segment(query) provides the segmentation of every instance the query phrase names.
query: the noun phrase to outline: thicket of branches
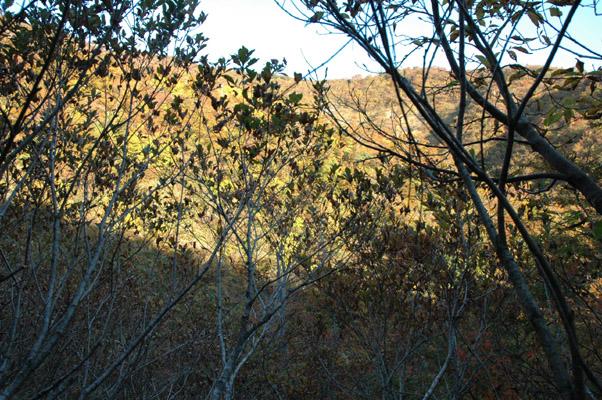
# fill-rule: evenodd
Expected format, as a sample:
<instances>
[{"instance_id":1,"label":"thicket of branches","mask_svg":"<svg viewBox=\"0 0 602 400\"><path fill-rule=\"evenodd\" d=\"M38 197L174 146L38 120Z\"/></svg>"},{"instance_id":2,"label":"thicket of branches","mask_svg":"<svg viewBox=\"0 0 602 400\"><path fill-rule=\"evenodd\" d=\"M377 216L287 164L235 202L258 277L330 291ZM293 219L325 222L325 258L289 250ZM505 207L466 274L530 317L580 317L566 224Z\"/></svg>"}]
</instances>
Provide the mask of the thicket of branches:
<instances>
[{"instance_id":1,"label":"thicket of branches","mask_svg":"<svg viewBox=\"0 0 602 400\"><path fill-rule=\"evenodd\" d=\"M296 1L288 10L295 16L345 34L369 54L390 78L397 98L396 110L399 122L395 130L375 122L366 109L358 106L369 128L358 130L341 121L335 108L330 113L340 128L360 143L430 173L435 181L461 180L463 192L469 196L490 241L545 354L557 389L563 398L584 398L592 386L597 392L602 389L599 378L582 354L583 350L575 322L575 313L566 295L572 288L564 286L556 269L516 209L508 192L510 183L547 179L563 181L583 196L597 213L601 213L602 188L584 165L580 166L560 151L547 136L545 126L558 121L558 110L552 110L542 126L528 116L528 111L537 94L548 91L558 81L552 77L566 75L560 89L577 89L581 80L590 78L590 94L577 111L588 117L598 115L600 99L596 94L597 73L585 74L583 61L578 61L576 69L558 72L549 70L560 47L584 58L600 59L598 49L588 48L571 37L569 31L573 17L581 6L595 13L595 4L586 5L579 1L565 2L481 2L363 1L338 2L326 1ZM453 77L449 84L458 86L459 104L450 122L436 110L434 89L438 89L429 77L430 64L440 54L444 56ZM525 275L525 264L534 263L558 316L557 324L564 334L557 338L552 324L543 313L538 299ZM421 79L412 83L400 70L406 57L414 51L423 51L424 64ZM535 157L545 160L545 168L523 177L515 167L517 157ZM527 53L534 51L545 56L543 65L533 69L518 63L517 51ZM430 25L432 35L414 36L403 31L403 24L415 22L419 19ZM408 120L411 114L417 115L429 129L427 139L417 136ZM529 260L521 260L508 238L509 231L520 237L520 246L528 247ZM504 143L501 157L489 157L483 144L494 138ZM496 210L492 210L479 188L484 188L497 202ZM567 106L562 114L567 123L572 119L575 109ZM526 87L511 84L517 77L529 76L533 79L524 80ZM429 149L435 142L440 150L435 157ZM570 354L570 368L565 363L564 354ZM494 120L494 133L487 121ZM475 122L471 118L475 114L481 118ZM528 37L534 30L538 38Z\"/></svg>"}]
</instances>

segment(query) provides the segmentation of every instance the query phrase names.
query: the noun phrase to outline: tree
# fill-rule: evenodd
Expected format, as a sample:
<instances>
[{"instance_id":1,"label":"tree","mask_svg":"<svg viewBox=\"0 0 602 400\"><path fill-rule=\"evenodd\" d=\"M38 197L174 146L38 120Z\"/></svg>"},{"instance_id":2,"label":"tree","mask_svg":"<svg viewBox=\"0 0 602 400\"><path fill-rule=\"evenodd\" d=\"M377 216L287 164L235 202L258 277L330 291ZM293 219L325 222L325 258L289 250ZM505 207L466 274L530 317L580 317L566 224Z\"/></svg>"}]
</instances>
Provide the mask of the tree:
<instances>
[{"instance_id":1,"label":"tree","mask_svg":"<svg viewBox=\"0 0 602 400\"><path fill-rule=\"evenodd\" d=\"M342 132L383 155L395 157L418 169L423 175L439 182L461 181L476 210L500 261L515 289L516 295L545 352L555 385L563 398L583 398L589 390L602 391L601 383L582 356L573 313L555 270L516 209L508 192L510 184L545 179L565 182L584 196L598 214L602 213L602 189L593 177L554 146L544 134L545 125L539 124L529 113L538 92L550 90L554 81L551 65L559 48L581 46L568 33L572 18L582 2L561 3L503 2L480 2L362 1L343 2L313 0L297 2L290 13L309 23L316 23L345 34L362 47L380 66L390 78L397 101L398 124L392 129L387 128L363 109L364 125L353 126L341 119L335 104L331 102L330 113ZM564 334L561 345L556 339L520 264L534 263L555 305ZM516 60L519 52L530 52L532 31L538 34L537 44L546 55L544 66L533 69L517 63L506 64L508 59ZM517 159L526 154L529 158L536 153L551 169L524 175L513 175ZM423 51L423 71L418 79L413 81L402 75L400 68L408 55L417 51ZM436 106L436 93L454 87L459 105L448 118ZM451 72L451 79L443 86L432 79L430 67L436 55L444 57ZM514 228L529 250L532 258L519 261L507 238ZM403 24L422 20L426 26L424 35L402 32ZM416 115L428 128L427 134L420 134L409 120ZM483 189L497 200L497 211L492 213ZM519 76L529 76L527 88L513 84ZM570 355L571 370L565 367L564 356L565 345ZM499 141L504 145L502 149L486 147L490 141ZM598 57L596 51L580 47L589 57ZM559 16L566 12L558 27L551 16ZM583 71L583 63L577 67Z\"/></svg>"},{"instance_id":2,"label":"tree","mask_svg":"<svg viewBox=\"0 0 602 400\"><path fill-rule=\"evenodd\" d=\"M186 162L159 180L148 182L148 177L186 133L186 114L176 114L167 100L181 76L203 47L203 35L190 34L204 19L195 1L151 2L69 1L27 2L17 6L4 1L0 23L0 64L3 68L0 105L0 130L1 224L4 234L2 246L13 250L3 258L2 299L3 304L0 361L0 398L29 397L89 396L108 380L112 380L106 391L111 397L121 390L126 376L132 371L131 358L166 315L201 278L212 260L192 279L190 285L153 310L153 317L139 325L124 322L117 306L138 273L121 269L126 239L151 209L161 207L156 196L178 178ZM144 315L145 304L139 304L140 317ZM59 358L60 349L72 353Z\"/></svg>"},{"instance_id":3,"label":"tree","mask_svg":"<svg viewBox=\"0 0 602 400\"><path fill-rule=\"evenodd\" d=\"M281 88L281 74L285 65L274 59L257 72L252 66L257 62L252 51L242 47L232 58L232 68L222 59L213 70L219 72L196 87L210 97L214 114L212 123L207 120L198 136L195 155L200 167L193 167L187 177L192 191L201 203L207 204L214 217L214 235L220 236L225 226L232 227L215 265L215 306L216 344L220 351L220 359L210 394L212 399L233 399L236 376L264 342L273 342L282 336L286 321L286 306L292 296L327 275L336 267L336 255L341 246L338 239L346 227L328 224L334 222L325 209L329 202L320 196L332 189L324 164L331 155L332 129L321 123L319 111L303 105L300 93ZM213 92L207 91L206 82L220 82Z\"/></svg>"}]
</instances>

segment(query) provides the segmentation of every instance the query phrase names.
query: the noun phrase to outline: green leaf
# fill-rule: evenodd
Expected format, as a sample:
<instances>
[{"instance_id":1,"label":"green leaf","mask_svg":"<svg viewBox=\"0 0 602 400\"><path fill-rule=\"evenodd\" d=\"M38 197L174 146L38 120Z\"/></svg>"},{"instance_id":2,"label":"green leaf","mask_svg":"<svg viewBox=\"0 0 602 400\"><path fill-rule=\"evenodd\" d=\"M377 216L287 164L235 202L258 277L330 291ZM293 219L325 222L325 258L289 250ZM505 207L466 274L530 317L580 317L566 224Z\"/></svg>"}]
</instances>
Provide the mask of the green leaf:
<instances>
[{"instance_id":1,"label":"green leaf","mask_svg":"<svg viewBox=\"0 0 602 400\"><path fill-rule=\"evenodd\" d=\"M556 7L551 7L549 10L550 15L553 17L558 17L562 16L562 13L560 9Z\"/></svg>"},{"instance_id":2,"label":"green leaf","mask_svg":"<svg viewBox=\"0 0 602 400\"><path fill-rule=\"evenodd\" d=\"M526 75L526 72L524 70L520 70L516 72L509 76L508 83L510 84L516 80L520 79L521 78Z\"/></svg>"},{"instance_id":3,"label":"green leaf","mask_svg":"<svg viewBox=\"0 0 602 400\"><path fill-rule=\"evenodd\" d=\"M320 11L318 11L310 18L309 22L312 23L316 23L320 21L324 15L324 12Z\"/></svg>"},{"instance_id":4,"label":"green leaf","mask_svg":"<svg viewBox=\"0 0 602 400\"><path fill-rule=\"evenodd\" d=\"M537 27L539 27L543 19L541 16L541 15L534 11L529 11L528 14L528 16L533 24Z\"/></svg>"},{"instance_id":5,"label":"green leaf","mask_svg":"<svg viewBox=\"0 0 602 400\"><path fill-rule=\"evenodd\" d=\"M451 32L449 37L449 41L452 42L453 42L458 38L460 33L459 30L458 30L454 28Z\"/></svg>"},{"instance_id":6,"label":"green leaf","mask_svg":"<svg viewBox=\"0 0 602 400\"><path fill-rule=\"evenodd\" d=\"M301 100L303 96L301 93L294 92L290 94L288 98L289 102L293 104L298 104Z\"/></svg>"},{"instance_id":7,"label":"green leaf","mask_svg":"<svg viewBox=\"0 0 602 400\"><path fill-rule=\"evenodd\" d=\"M484 11L485 1L480 1L475 10L475 15L477 19L478 20L479 20L483 19L484 15Z\"/></svg>"},{"instance_id":8,"label":"green leaf","mask_svg":"<svg viewBox=\"0 0 602 400\"><path fill-rule=\"evenodd\" d=\"M598 221L593 224L593 230L592 228L593 235L596 240L602 241L602 221Z\"/></svg>"},{"instance_id":9,"label":"green leaf","mask_svg":"<svg viewBox=\"0 0 602 400\"><path fill-rule=\"evenodd\" d=\"M562 69L554 70L551 74L552 78L553 77L565 74L571 72L573 72L573 68L564 68L566 69Z\"/></svg>"},{"instance_id":10,"label":"green leaf","mask_svg":"<svg viewBox=\"0 0 602 400\"><path fill-rule=\"evenodd\" d=\"M251 56L254 52L254 50L250 50L248 49L244 46L242 46L238 51L236 55L232 55L232 59L236 65L243 66L248 63L253 63L254 59L256 62L256 58L251 60Z\"/></svg>"},{"instance_id":11,"label":"green leaf","mask_svg":"<svg viewBox=\"0 0 602 400\"><path fill-rule=\"evenodd\" d=\"M481 55L477 55L475 56L483 65L488 66L489 66L489 64L485 56Z\"/></svg>"},{"instance_id":12,"label":"green leaf","mask_svg":"<svg viewBox=\"0 0 602 400\"><path fill-rule=\"evenodd\" d=\"M550 112L544 120L543 123L545 126L549 126L559 121L563 118L563 113L559 112Z\"/></svg>"}]
</instances>

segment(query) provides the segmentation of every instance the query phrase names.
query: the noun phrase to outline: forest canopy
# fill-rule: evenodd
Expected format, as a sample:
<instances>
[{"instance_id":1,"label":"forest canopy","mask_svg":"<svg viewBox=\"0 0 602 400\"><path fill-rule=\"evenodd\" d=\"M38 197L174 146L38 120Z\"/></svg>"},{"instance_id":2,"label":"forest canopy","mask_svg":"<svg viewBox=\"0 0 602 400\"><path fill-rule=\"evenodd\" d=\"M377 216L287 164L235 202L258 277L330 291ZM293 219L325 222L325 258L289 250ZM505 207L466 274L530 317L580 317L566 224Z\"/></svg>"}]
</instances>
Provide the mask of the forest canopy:
<instances>
[{"instance_id":1,"label":"forest canopy","mask_svg":"<svg viewBox=\"0 0 602 400\"><path fill-rule=\"evenodd\" d=\"M51 0L16 3L0 1L0 397L6 399L425 399L598 399L602 394L602 70L587 66L602 61L602 49L589 46L571 35L578 11L599 19L595 2L568 1L274 0L284 15L347 37L381 67L383 73L340 80L319 79L313 72L285 75L286 61L277 54L265 64L246 46L215 59L207 55L202 0ZM574 68L555 67L559 50L575 55ZM397 29L418 18L431 35ZM543 54L540 66L523 63L522 54ZM422 66L407 66L411 54L421 54ZM445 60L445 67L433 66L435 58Z\"/></svg>"}]
</instances>

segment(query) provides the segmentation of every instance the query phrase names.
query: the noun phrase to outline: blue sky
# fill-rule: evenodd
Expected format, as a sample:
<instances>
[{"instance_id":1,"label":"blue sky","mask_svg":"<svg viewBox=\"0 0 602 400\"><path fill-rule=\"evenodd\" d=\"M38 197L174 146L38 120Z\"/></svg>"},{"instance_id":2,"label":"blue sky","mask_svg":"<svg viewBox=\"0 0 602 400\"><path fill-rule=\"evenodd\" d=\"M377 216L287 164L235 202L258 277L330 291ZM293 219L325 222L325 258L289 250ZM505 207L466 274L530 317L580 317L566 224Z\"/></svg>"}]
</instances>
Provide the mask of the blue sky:
<instances>
[{"instance_id":1,"label":"blue sky","mask_svg":"<svg viewBox=\"0 0 602 400\"><path fill-rule=\"evenodd\" d=\"M209 15L202 30L210 40L207 50L211 58L215 58L232 54L242 45L255 50L255 55L264 60L275 58L286 58L289 66L286 73L300 72L304 73L324 62L348 41L341 35L329 34L315 24L307 26L285 14L272 0L203 0L200 7ZM348 78L358 74L367 75L366 69L378 73L378 68L356 44L349 45L327 64L329 78ZM602 18L589 9L579 11L574 20L570 32L577 38L602 50ZM555 66L571 66L575 64L575 56L560 51L556 59ZM528 56L522 55L519 61L531 64L541 64L544 60L541 54ZM416 56L409 59L405 66L420 66L421 57ZM414 32L422 29L418 25L413 26L409 22L403 29ZM589 68L598 65L584 60ZM325 73L322 68L321 77Z\"/></svg>"}]
</instances>

